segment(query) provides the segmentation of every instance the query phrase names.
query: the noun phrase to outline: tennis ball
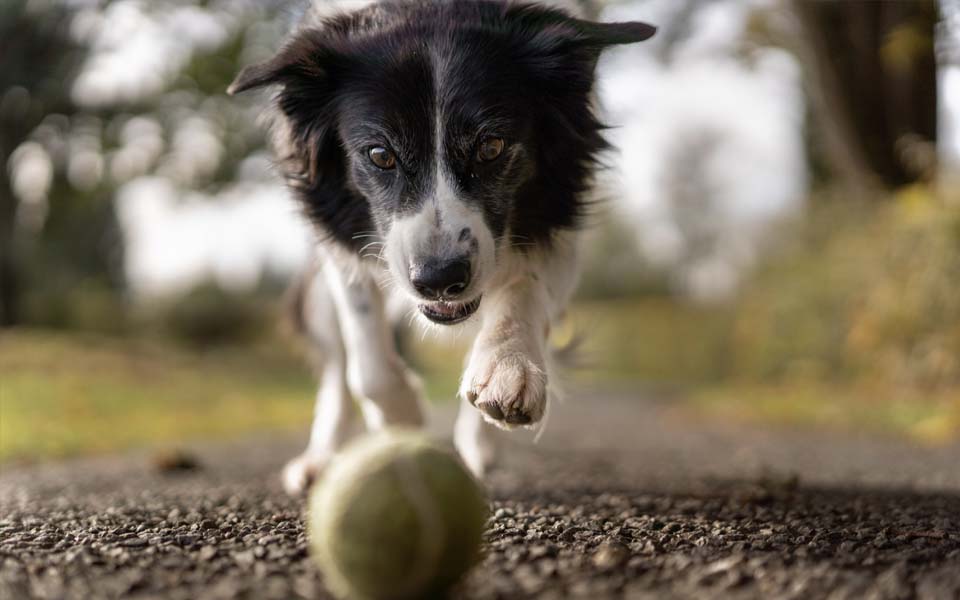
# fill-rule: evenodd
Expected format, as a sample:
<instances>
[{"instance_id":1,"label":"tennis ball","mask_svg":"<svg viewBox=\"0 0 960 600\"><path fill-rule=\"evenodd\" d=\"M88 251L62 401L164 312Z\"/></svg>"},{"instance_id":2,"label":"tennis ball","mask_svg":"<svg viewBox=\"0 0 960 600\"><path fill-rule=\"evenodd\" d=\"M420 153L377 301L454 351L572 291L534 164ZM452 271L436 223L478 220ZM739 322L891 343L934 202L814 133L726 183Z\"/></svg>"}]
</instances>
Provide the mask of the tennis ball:
<instances>
[{"instance_id":1,"label":"tennis ball","mask_svg":"<svg viewBox=\"0 0 960 600\"><path fill-rule=\"evenodd\" d=\"M459 579L478 559L481 539L488 513L488 503L479 485L456 457L420 432L393 430L374 434L357 440L336 457L311 493L309 505L309 537L314 557L323 571L326 586L338 597L389 599L420 598L440 595Z\"/></svg>"}]
</instances>

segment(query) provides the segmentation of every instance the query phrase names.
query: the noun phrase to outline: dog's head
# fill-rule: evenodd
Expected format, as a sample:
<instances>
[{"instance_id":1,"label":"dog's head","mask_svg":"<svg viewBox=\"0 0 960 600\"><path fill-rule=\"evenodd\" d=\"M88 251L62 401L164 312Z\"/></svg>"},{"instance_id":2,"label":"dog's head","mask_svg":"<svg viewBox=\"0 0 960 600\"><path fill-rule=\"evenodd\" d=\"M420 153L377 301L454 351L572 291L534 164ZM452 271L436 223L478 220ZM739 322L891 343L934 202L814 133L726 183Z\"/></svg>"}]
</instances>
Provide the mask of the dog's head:
<instances>
[{"instance_id":1,"label":"dog's head","mask_svg":"<svg viewBox=\"0 0 960 600\"><path fill-rule=\"evenodd\" d=\"M298 190L312 219L337 242L385 260L396 284L416 299L423 315L435 323L450 324L464 320L476 310L486 286L495 278L504 253L549 244L554 231L577 226L593 161L605 145L591 104L596 62L604 47L649 39L655 28L642 23L592 23L543 6L472 0L439 0L415 3L378 3L363 10L330 18L315 28L301 28L272 60L244 69L230 88L231 93L268 85L279 85L277 97L281 150L286 153L287 174Z\"/></svg>"}]
</instances>

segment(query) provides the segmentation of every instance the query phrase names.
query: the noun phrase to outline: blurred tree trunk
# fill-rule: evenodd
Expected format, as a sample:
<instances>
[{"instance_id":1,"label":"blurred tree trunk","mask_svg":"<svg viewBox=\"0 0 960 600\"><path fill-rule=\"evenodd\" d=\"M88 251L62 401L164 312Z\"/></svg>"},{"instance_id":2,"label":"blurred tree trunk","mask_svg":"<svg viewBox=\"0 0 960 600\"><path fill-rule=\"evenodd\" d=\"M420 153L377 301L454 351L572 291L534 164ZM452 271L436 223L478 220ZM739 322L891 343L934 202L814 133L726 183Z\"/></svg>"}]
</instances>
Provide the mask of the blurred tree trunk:
<instances>
[{"instance_id":1,"label":"blurred tree trunk","mask_svg":"<svg viewBox=\"0 0 960 600\"><path fill-rule=\"evenodd\" d=\"M69 30L71 14L67 7L52 3L48 7L36 2L33 9L26 0L1 0L0 5L0 56L7 59L0 71L0 328L18 324L22 316L22 297L25 287L23 277L25 272L22 232L18 232L16 223L18 200L11 187L10 158L47 115L55 113L68 114L74 110L69 91L74 72L86 53L71 40Z\"/></svg>"},{"instance_id":2,"label":"blurred tree trunk","mask_svg":"<svg viewBox=\"0 0 960 600\"><path fill-rule=\"evenodd\" d=\"M937 136L937 89L934 41L938 12L935 0L888 1L872 0L794 0L793 6L801 24L804 50L801 57L810 82L814 118L828 163L833 173L861 187L894 187L931 177L935 153L931 151Z\"/></svg>"},{"instance_id":3,"label":"blurred tree trunk","mask_svg":"<svg viewBox=\"0 0 960 600\"><path fill-rule=\"evenodd\" d=\"M18 322L18 281L14 256L14 231L15 205L7 174L7 161L8 155L0 142L0 188L0 327L10 326Z\"/></svg>"}]
</instances>

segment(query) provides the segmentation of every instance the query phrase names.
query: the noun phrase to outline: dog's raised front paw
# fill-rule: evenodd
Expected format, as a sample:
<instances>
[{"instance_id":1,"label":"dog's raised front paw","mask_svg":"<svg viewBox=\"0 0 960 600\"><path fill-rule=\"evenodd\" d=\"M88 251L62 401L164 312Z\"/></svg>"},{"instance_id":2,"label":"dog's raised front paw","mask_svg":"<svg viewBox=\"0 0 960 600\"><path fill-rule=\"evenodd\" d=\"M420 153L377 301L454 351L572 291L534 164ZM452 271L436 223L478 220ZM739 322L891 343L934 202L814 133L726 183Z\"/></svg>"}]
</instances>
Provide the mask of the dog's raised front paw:
<instances>
[{"instance_id":1,"label":"dog's raised front paw","mask_svg":"<svg viewBox=\"0 0 960 600\"><path fill-rule=\"evenodd\" d=\"M329 457L308 452L304 453L289 461L283 469L281 476L284 489L288 494L296 496L304 495L309 491L310 487L318 478L329 461Z\"/></svg>"},{"instance_id":2,"label":"dog's raised front paw","mask_svg":"<svg viewBox=\"0 0 960 600\"><path fill-rule=\"evenodd\" d=\"M545 370L540 362L533 360L524 352L511 349L499 351L486 351L475 354L471 359L463 378L460 394L483 414L485 420L506 430L516 426L528 426L540 421L545 411L547 396L547 379Z\"/></svg>"}]
</instances>

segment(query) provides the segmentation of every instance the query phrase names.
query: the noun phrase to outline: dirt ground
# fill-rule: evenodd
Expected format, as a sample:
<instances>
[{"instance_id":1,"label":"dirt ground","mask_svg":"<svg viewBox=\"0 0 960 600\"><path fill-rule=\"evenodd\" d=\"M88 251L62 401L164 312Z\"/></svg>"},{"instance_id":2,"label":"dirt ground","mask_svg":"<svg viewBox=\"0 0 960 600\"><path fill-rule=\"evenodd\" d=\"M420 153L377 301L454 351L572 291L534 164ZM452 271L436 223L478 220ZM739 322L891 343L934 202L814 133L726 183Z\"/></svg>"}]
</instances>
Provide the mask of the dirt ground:
<instances>
[{"instance_id":1,"label":"dirt ground","mask_svg":"<svg viewBox=\"0 0 960 600\"><path fill-rule=\"evenodd\" d=\"M580 394L554 410L545 435L535 446L526 434L505 439L501 462L488 481L493 504L484 560L452 594L454 598L785 598L960 599L960 446L921 448L899 440L693 421L676 413L670 402L643 397ZM269 438L191 447L198 468L164 473L147 454L102 457L31 467L4 467L0 476L0 598L325 598L322 579L309 560L302 521L303 501L283 495L276 475L283 462L298 450L299 440ZM442 410L435 428L442 430L451 417Z\"/></svg>"}]
</instances>

